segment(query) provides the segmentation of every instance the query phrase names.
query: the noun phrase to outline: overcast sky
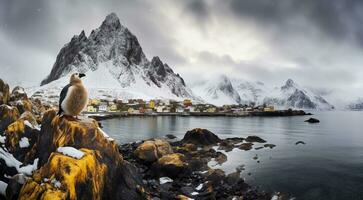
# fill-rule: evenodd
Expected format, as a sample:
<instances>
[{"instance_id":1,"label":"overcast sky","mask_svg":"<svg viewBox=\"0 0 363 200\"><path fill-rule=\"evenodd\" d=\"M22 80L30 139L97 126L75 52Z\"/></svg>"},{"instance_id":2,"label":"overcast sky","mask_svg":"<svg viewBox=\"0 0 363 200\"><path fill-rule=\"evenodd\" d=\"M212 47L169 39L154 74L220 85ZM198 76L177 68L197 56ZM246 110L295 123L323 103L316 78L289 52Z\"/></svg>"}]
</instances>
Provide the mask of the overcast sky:
<instances>
[{"instance_id":1,"label":"overcast sky","mask_svg":"<svg viewBox=\"0 0 363 200\"><path fill-rule=\"evenodd\" d=\"M107 14L114 12L118 15L122 24L127 27L136 35L148 58L157 55L190 82L197 80L201 77L208 78L220 73L248 80L260 80L266 83L280 85L288 78L296 80L299 84L327 91L354 91L354 95L363 96L363 73L363 1L359 0L212 0L131 0L127 1L113 0L108 1L90 0L0 0L0 76L13 84L36 85L49 73L59 51L73 36L85 30L87 35L101 24Z\"/></svg>"}]
</instances>

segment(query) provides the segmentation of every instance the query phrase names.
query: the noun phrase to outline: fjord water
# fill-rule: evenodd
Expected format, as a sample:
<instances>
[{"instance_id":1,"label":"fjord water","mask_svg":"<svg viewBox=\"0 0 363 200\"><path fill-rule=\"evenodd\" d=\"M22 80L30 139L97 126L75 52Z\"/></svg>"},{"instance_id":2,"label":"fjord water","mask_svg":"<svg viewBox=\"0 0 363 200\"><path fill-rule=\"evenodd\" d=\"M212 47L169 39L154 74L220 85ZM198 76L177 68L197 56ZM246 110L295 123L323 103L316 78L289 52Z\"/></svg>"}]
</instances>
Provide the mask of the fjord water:
<instances>
[{"instance_id":1,"label":"fjord water","mask_svg":"<svg viewBox=\"0 0 363 200\"><path fill-rule=\"evenodd\" d=\"M354 200L363 199L363 112L345 112L336 111L332 112L321 112L315 113L314 117L320 120L320 124L309 124L303 121L309 116L277 117L247 117L243 118L223 117L132 117L101 121L105 131L120 143L124 143L151 138L162 137L167 134L172 134L182 138L186 131L197 127L206 128L217 134L222 138L231 137L246 137L250 135L257 135L271 143L277 145L274 149L267 149L244 151L236 149L228 153L228 161L221 166L210 164L214 167L223 169L228 173L235 171L236 167L244 165L245 170L241 173L247 182L263 190L272 192L276 191L285 192L293 195L296 199L311 200L341 200L345 199ZM294 145L298 141L304 141L307 145ZM263 145L255 144L255 148ZM258 160L252 159L257 155Z\"/></svg>"}]
</instances>

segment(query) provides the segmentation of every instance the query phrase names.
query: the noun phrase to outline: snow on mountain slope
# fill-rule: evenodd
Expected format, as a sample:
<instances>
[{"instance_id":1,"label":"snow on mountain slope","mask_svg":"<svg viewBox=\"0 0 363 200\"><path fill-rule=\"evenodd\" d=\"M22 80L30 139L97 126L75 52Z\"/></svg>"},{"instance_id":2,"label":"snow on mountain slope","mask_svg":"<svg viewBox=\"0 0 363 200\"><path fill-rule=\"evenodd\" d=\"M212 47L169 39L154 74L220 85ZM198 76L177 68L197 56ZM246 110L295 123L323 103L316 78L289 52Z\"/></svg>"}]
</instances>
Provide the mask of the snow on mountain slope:
<instances>
[{"instance_id":1,"label":"snow on mountain slope","mask_svg":"<svg viewBox=\"0 0 363 200\"><path fill-rule=\"evenodd\" d=\"M116 14L113 13L107 16L100 27L92 31L88 39L83 30L80 35L72 37L72 40L61 49L50 73L42 82L40 88L32 88L34 94L38 92L59 94L61 88L68 83L69 75L75 72L85 73L84 83L89 89L91 97L102 96L107 96L111 98L117 97L122 99L137 98L149 99L154 98L182 99L187 98L197 99L189 88L185 84L184 80L177 74L166 64L161 61L158 57L154 57L150 62L145 56L137 39L126 27L122 26Z\"/></svg>"},{"instance_id":2,"label":"snow on mountain slope","mask_svg":"<svg viewBox=\"0 0 363 200\"><path fill-rule=\"evenodd\" d=\"M278 106L278 107L287 108L311 109L326 110L330 110L335 108L329 103L321 96L311 91L300 86L290 79L288 79L284 85L276 92L272 95L264 98L263 102L266 104L270 104Z\"/></svg>"},{"instance_id":3,"label":"snow on mountain slope","mask_svg":"<svg viewBox=\"0 0 363 200\"><path fill-rule=\"evenodd\" d=\"M255 103L255 105L264 105L262 104L273 105L280 109L294 108L301 109L314 109L329 110L334 107L326 101L323 97L311 91L300 86L290 79L289 78L282 87L274 87L268 86L261 82L251 82L233 78L231 82L227 77L223 76L222 78L194 86L193 91L206 101L210 103L218 105L231 104L248 104Z\"/></svg>"},{"instance_id":4,"label":"snow on mountain slope","mask_svg":"<svg viewBox=\"0 0 363 200\"><path fill-rule=\"evenodd\" d=\"M242 103L241 98L237 91L236 91L232 85L231 81L225 76L222 76L210 81L197 84L193 88L194 93L199 95L202 99L209 103L219 106L227 104L240 104Z\"/></svg>"}]
</instances>

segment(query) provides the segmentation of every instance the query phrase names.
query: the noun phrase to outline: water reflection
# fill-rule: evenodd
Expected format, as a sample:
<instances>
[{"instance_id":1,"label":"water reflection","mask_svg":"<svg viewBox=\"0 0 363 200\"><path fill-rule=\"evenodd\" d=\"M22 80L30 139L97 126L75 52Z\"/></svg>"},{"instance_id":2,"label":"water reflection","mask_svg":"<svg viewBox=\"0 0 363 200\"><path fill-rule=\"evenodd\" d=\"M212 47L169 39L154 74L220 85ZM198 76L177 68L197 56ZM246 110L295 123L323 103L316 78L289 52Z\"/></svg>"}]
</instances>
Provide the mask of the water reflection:
<instances>
[{"instance_id":1,"label":"water reflection","mask_svg":"<svg viewBox=\"0 0 363 200\"><path fill-rule=\"evenodd\" d=\"M288 192L300 199L322 199L326 200L343 199L363 199L363 137L362 131L363 112L324 112L315 115L322 122L318 124L308 124L304 122L307 117L278 117L270 118L266 117L244 118L216 117L135 117L107 120L102 122L105 131L112 137L122 143L149 138L162 137L167 134L173 134L182 138L187 130L199 127L206 128L222 137L245 137L249 135L258 135L269 142L278 145L273 149L252 150L247 152L236 149L228 153L228 161L221 166L216 166L232 173L238 165L245 165L245 170L242 174L246 181L269 191L277 191ZM295 141L305 141L307 145L295 145ZM260 163L252 159L257 153Z\"/></svg>"}]
</instances>

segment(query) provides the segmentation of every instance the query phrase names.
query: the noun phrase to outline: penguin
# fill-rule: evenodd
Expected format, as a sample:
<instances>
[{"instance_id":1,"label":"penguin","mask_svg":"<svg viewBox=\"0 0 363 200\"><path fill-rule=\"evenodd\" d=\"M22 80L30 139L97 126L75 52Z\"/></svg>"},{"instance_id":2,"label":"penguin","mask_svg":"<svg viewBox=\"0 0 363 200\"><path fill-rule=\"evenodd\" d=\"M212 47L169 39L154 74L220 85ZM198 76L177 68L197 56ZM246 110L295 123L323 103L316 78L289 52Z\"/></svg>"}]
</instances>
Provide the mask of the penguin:
<instances>
[{"instance_id":1,"label":"penguin","mask_svg":"<svg viewBox=\"0 0 363 200\"><path fill-rule=\"evenodd\" d=\"M70 79L70 83L63 88L60 94L59 107L58 115L75 116L77 119L77 117L85 107L87 105L88 97L88 93L86 89L83 85L81 79L83 77L85 77L85 74L79 73L75 73L71 75Z\"/></svg>"}]
</instances>

